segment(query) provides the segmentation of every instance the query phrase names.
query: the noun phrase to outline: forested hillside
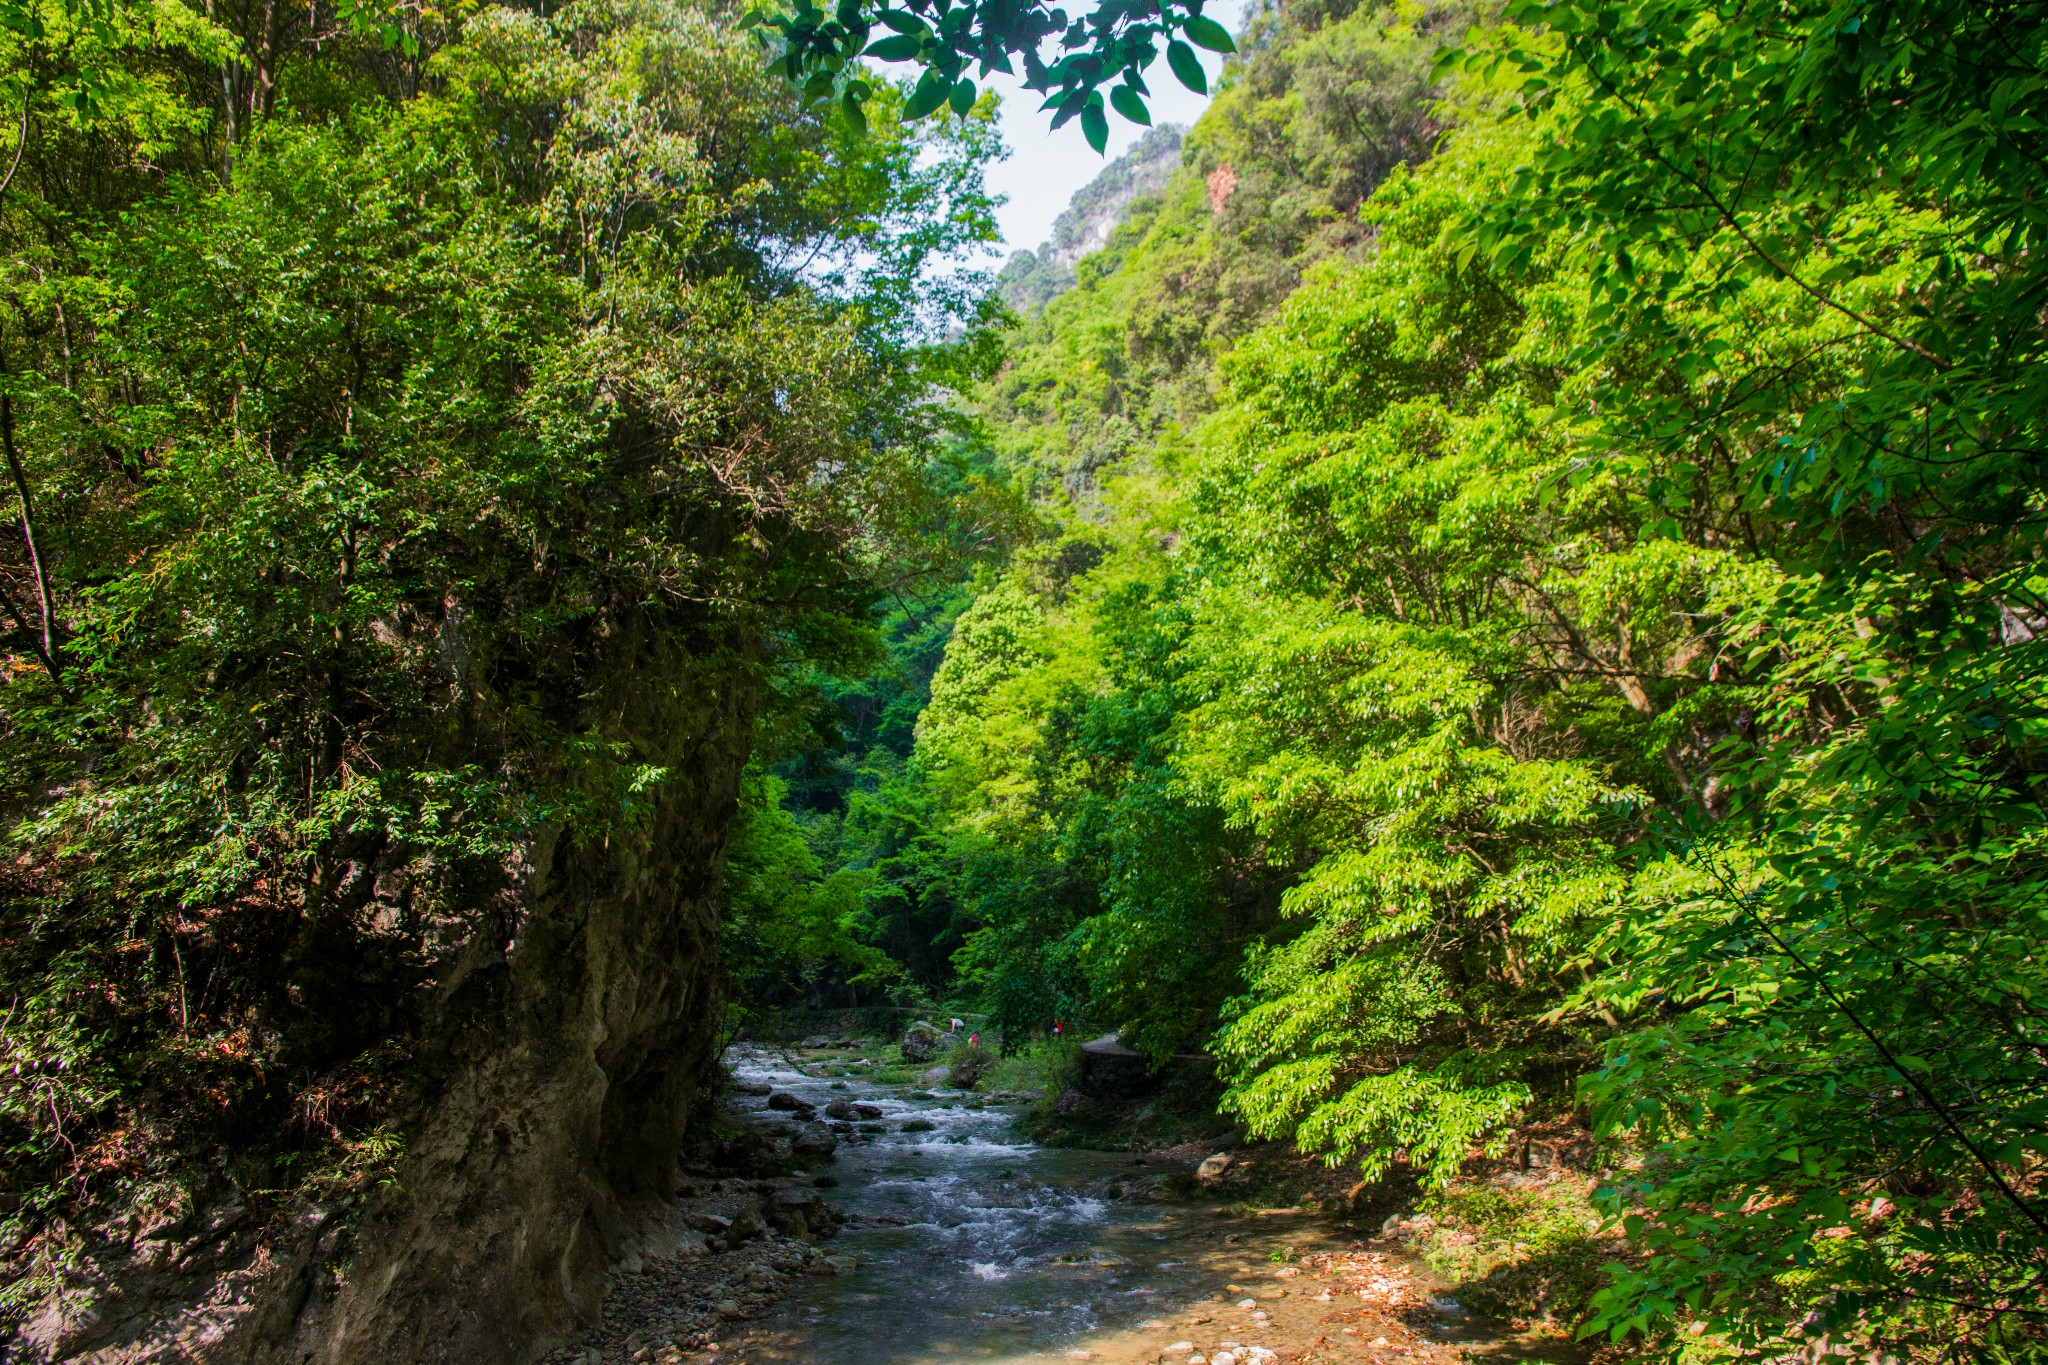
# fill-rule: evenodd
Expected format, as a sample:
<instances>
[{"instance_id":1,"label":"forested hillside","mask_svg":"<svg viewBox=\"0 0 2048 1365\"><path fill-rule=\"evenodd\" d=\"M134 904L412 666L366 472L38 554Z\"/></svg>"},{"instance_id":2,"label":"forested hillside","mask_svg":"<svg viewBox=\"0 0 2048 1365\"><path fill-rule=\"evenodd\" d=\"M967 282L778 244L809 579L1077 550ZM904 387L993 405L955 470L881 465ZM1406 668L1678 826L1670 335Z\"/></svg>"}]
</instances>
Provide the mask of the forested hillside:
<instances>
[{"instance_id":1,"label":"forested hillside","mask_svg":"<svg viewBox=\"0 0 2048 1365\"><path fill-rule=\"evenodd\" d=\"M981 283L933 268L989 237L987 108L908 128L884 91L863 131L810 114L719 6L622 3L399 16L381 33L327 7L48 4L0 10L5 102L0 420L13 540L0 561L7 667L0 693L0 980L4 978L6 1357L447 1360L526 1358L588 1325L635 1218L670 1195L678 1145L723 1033L719 866L756 738L802 722L796 682L826 665L858 675L879 652L872 607L885 584L948 583L1003 513L947 454L933 384L960 382Z\"/></svg>"},{"instance_id":2,"label":"forested hillside","mask_svg":"<svg viewBox=\"0 0 2048 1365\"><path fill-rule=\"evenodd\" d=\"M906 822L958 976L928 983L978 1001L1019 1045L1051 1026L1114 1031L1154 1059L1210 1052L1228 1116L1373 1179L1398 1166L1439 1187L1530 1124L1568 1118L1603 1142L1597 1208L1633 1245L1579 1321L1632 1352L1765 1359L1794 1347L1884 1358L2035 1359L2047 1310L2040 999L2041 401L2043 15L2037 6L1529 6L1513 11L1301 2L1261 13L1170 181L1078 267L1076 286L1017 323L1000 373L967 396L986 442L1047 518L1045 532L977 581L934 677L907 773L878 787Z\"/></svg>"},{"instance_id":3,"label":"forested hillside","mask_svg":"<svg viewBox=\"0 0 2048 1365\"><path fill-rule=\"evenodd\" d=\"M1281 1144L1343 1172L1354 1198L1449 1198L1547 1133L1584 1157L1539 1235L1483 1226L1537 1318L1622 1360L2048 1360L2048 1119L2043 442L2048 419L2048 10L2034 0L1272 2L1232 42L1196 2L1064 12L994 0L770 7L590 0L563 7L0 2L0 438L10 539L0 551L0 1068L0 1354L9 1360L472 1361L537 1358L598 1318L609 1274L674 1200L679 1144L706 1129L724 1044L830 1006L970 1012L996 1051L1068 1064L1073 1036L1112 1032L1176 1085L1118 1124ZM993 106L976 81L1016 60L1055 122L1145 116L1146 75L1207 85L1190 43L1235 53L1162 178L1162 131L1078 207L1127 201L1100 250L991 278Z\"/></svg>"}]
</instances>

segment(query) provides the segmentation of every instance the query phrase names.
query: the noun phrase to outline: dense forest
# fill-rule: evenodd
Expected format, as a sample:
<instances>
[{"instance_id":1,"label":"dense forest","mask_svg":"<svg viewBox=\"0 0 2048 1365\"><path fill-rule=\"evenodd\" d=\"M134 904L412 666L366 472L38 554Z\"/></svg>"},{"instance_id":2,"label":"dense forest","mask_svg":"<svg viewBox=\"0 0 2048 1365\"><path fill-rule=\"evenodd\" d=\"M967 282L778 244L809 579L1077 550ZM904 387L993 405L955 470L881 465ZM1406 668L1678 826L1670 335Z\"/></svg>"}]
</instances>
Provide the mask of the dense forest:
<instances>
[{"instance_id":1,"label":"dense forest","mask_svg":"<svg viewBox=\"0 0 2048 1365\"><path fill-rule=\"evenodd\" d=\"M458 7L13 0L0 5L0 449L7 461L0 701L0 1239L5 1359L79 1359L143 1318L204 1324L228 1360L476 1360L561 1342L592 1315L635 1210L655 1206L727 1039L807 1008L886 1005L971 1011L1013 1055L1085 1031L1214 1080L1180 1102L1354 1175L1442 1191L1540 1125L1581 1131L1598 1155L1583 1212L1621 1248L1562 1315L1617 1360L2048 1360L2048 814L2048 583L2039 567L2048 472L2048 8L2036 2L1273 0L1232 41L1195 6L1103 4L1078 18L999 0L757 11L692 0ZM1016 54L1054 121L1146 117L1144 75L1207 84L1188 44L1232 51L1208 111L1111 166L1046 247L992 276L994 103L975 81ZM151 1262L156 1230L230 1210L248 1232L209 1261ZM289 1309L272 1312L256 1263L298 1266Z\"/></svg>"}]
</instances>

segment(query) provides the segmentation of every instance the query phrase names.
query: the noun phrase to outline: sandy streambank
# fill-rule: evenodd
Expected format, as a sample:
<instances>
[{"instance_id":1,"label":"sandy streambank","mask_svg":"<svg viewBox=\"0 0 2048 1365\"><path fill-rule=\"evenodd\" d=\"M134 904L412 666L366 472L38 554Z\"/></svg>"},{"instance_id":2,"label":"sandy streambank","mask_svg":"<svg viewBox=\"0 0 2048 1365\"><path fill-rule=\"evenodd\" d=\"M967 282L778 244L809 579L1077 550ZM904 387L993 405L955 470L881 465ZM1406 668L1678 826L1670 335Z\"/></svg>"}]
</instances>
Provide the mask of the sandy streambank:
<instances>
[{"instance_id":1,"label":"sandy streambank","mask_svg":"<svg viewBox=\"0 0 2048 1365\"><path fill-rule=\"evenodd\" d=\"M1419 1261L1389 1243L1336 1240L1305 1217L1233 1216L1217 1212L1214 1249L1189 1255L1187 1278L1231 1277L1223 1288L1142 1322L1136 1328L1087 1336L1050 1359L1095 1360L1106 1365L1268 1365L1272 1362L1328 1362L1332 1365L1405 1362L1552 1362L1573 1365L1587 1358L1581 1348L1552 1336L1520 1332L1472 1314L1446 1293Z\"/></svg>"}]
</instances>

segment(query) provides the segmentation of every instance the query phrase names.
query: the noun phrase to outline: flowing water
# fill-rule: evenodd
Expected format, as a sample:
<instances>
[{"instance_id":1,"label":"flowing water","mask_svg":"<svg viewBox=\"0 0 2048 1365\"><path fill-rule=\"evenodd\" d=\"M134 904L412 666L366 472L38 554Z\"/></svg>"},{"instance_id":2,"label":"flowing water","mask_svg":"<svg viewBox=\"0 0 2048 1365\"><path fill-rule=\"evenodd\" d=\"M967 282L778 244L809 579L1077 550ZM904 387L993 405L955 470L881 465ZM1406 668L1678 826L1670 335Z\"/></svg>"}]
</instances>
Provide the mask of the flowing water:
<instances>
[{"instance_id":1,"label":"flowing water","mask_svg":"<svg viewBox=\"0 0 2048 1365\"><path fill-rule=\"evenodd\" d=\"M1167 1164L1122 1154L1040 1148L1021 1137L1011 1113L962 1093L919 1099L855 1079L822 1078L758 1051L733 1056L740 1078L787 1091L821 1107L837 1098L875 1104L884 1114L858 1142L843 1142L831 1171L839 1182L830 1200L851 1222L826 1248L859 1261L851 1274L805 1277L775 1313L750 1325L743 1359L820 1365L1061 1359L1087 1352L1097 1360L1155 1360L1169 1337L1210 1331L1186 1326L1190 1313L1209 1308L1218 1332L1228 1329L1225 1285L1259 1277L1270 1290L1274 1250L1290 1246L1302 1253L1332 1245L1319 1221L1303 1215L1264 1217L1117 1196ZM904 1124L920 1120L931 1127L906 1133Z\"/></svg>"}]
</instances>

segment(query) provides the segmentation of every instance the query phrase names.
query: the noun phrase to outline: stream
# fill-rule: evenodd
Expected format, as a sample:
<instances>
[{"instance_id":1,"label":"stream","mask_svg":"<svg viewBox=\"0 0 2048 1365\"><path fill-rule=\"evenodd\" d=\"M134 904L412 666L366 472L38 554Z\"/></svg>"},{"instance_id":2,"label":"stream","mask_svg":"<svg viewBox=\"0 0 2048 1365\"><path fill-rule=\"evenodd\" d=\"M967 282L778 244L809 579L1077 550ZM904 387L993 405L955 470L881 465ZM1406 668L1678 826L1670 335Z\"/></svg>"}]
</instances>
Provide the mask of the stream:
<instances>
[{"instance_id":1,"label":"stream","mask_svg":"<svg viewBox=\"0 0 2048 1365\"><path fill-rule=\"evenodd\" d=\"M1157 1360L1175 1338L1201 1340L1211 1352L1235 1325L1241 1347L1263 1347L1255 1333L1282 1330L1276 1318L1235 1305L1258 1280L1262 1298L1284 1298L1274 1274L1295 1275L1271 1257L1342 1247L1315 1217L1296 1213L1259 1216L1182 1202L1162 1203L1118 1196L1147 1174L1176 1169L1166 1161L1125 1154L1038 1147L1020 1135L1013 1112L965 1092L939 1092L927 1100L851 1077L819 1076L776 1054L738 1051L730 1059L740 1080L791 1093L821 1108L837 1098L876 1105L883 1116L838 1149L831 1203L851 1220L827 1249L859 1262L848 1274L803 1277L775 1310L751 1323L736 1354L747 1362L804 1362L808 1365L913 1365L950 1361ZM1292 1316L1330 1304L1307 1280L1278 1282L1298 1285ZM762 1096L741 1101L773 1120Z\"/></svg>"}]
</instances>

